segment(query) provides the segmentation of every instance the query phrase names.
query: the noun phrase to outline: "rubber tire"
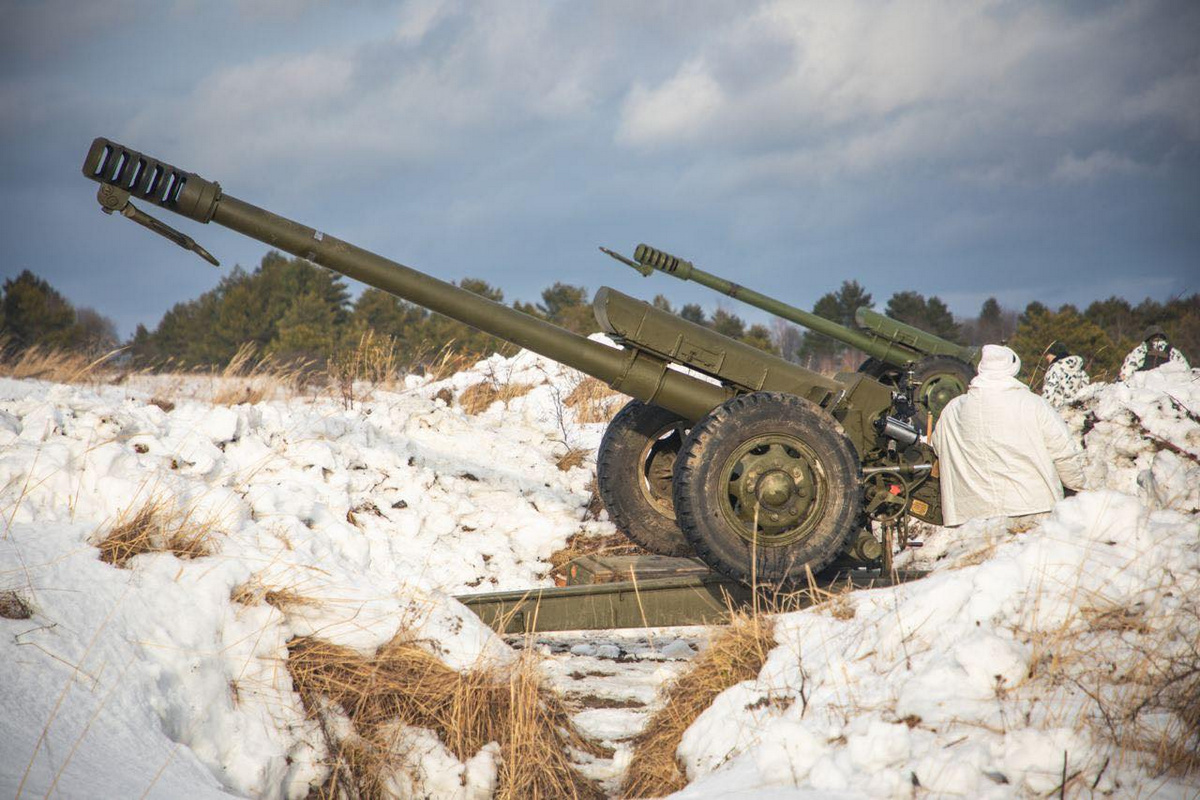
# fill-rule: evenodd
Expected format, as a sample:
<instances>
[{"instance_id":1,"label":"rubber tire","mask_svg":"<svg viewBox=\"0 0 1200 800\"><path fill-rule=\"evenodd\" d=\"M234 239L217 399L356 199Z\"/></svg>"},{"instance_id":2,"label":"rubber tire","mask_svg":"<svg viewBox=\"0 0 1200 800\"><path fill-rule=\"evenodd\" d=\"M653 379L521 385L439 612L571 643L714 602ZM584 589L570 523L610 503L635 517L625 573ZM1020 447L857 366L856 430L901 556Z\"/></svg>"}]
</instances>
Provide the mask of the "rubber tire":
<instances>
[{"instance_id":1,"label":"rubber tire","mask_svg":"<svg viewBox=\"0 0 1200 800\"><path fill-rule=\"evenodd\" d=\"M914 366L914 380L923 384L932 376L941 375L954 375L962 384L965 391L975 374L975 369L971 364L950 356L931 356L923 359ZM913 419L913 424L923 435L928 428L927 416L924 405L920 402L916 402L918 410ZM935 414L933 421L936 425L937 418Z\"/></svg>"},{"instance_id":2,"label":"rubber tire","mask_svg":"<svg viewBox=\"0 0 1200 800\"><path fill-rule=\"evenodd\" d=\"M665 502L666 509L656 507L646 498L642 488L642 453L669 426L682 424L682 418L660 407L632 400L614 416L604 434L597 455L597 483L599 493L611 521L628 538L651 553L668 556L694 556L692 548L677 525L670 492L660 498Z\"/></svg>"},{"instance_id":3,"label":"rubber tire","mask_svg":"<svg viewBox=\"0 0 1200 800\"><path fill-rule=\"evenodd\" d=\"M805 566L817 573L842 552L851 533L859 526L862 507L861 470L860 458L838 422L817 405L805 399L785 393L761 392L736 396L714 410L692 428L677 459L674 476L674 500L679 526L699 557L712 568L745 584L784 586L805 579ZM773 434L788 434L804 442L816 455L825 475L828 504L826 512L806 538L794 543L771 547L753 546L725 520L721 503L726 489L721 473L726 462L748 438Z\"/></svg>"}]
</instances>

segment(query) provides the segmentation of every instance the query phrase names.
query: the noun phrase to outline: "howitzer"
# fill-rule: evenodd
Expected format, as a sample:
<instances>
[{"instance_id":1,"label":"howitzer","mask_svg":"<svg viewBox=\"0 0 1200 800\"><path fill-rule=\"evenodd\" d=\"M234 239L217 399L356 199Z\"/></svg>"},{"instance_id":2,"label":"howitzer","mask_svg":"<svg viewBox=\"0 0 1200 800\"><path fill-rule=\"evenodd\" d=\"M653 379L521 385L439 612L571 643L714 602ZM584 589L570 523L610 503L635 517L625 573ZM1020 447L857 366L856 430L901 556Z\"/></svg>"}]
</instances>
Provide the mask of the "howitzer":
<instances>
[{"instance_id":1,"label":"howitzer","mask_svg":"<svg viewBox=\"0 0 1200 800\"><path fill-rule=\"evenodd\" d=\"M639 244L631 260L606 248L602 251L648 277L655 270L685 281L690 280L863 351L869 358L859 367L859 371L890 384L896 384L903 373L912 372L917 404L935 420L948 401L966 390L979 357L979 348L961 346L863 307L856 310L855 321L863 330L847 327L697 268L693 263L644 244Z\"/></svg>"},{"instance_id":2,"label":"howitzer","mask_svg":"<svg viewBox=\"0 0 1200 800\"><path fill-rule=\"evenodd\" d=\"M781 584L821 569L844 550L878 551L878 543L865 529L869 517L889 523L909 515L940 523L940 505L932 452L906 421L913 409L906 396L863 374L845 373L832 380L608 288L599 289L592 304L598 323L619 347L592 340L437 279L226 194L218 184L100 137L94 141L83 164L83 175L102 184L97 195L103 211L120 213L215 262L190 238L132 206L132 199L144 200L201 223L215 223L469 325L591 375L633 398L609 423L596 458L599 490L612 520L630 538L659 554L695 553L715 569L743 581Z\"/></svg>"}]
</instances>

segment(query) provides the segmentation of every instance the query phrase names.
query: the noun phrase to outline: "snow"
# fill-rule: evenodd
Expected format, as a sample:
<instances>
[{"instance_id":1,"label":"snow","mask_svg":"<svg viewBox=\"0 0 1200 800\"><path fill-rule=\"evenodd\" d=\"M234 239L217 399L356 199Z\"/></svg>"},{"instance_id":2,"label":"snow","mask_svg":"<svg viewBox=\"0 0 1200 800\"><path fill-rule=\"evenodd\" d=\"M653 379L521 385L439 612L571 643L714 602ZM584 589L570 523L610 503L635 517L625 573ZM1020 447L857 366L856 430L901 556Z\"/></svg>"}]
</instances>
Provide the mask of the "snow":
<instances>
[{"instance_id":1,"label":"snow","mask_svg":"<svg viewBox=\"0 0 1200 800\"><path fill-rule=\"evenodd\" d=\"M349 409L339 398L294 397L231 408L175 394L170 412L148 402L180 385L144 376L125 386L76 387L0 379L0 504L5 527L0 544L0 589L18 591L36 610L32 620L0 620L0 702L9 712L0 725L0 795L60 793L67 796L161 795L302 797L321 772L325 745L304 713L284 665L289 638L312 634L368 653L406 627L453 668L512 658L512 650L450 595L550 585L548 557L578 530L613 531L606 522L583 521L591 469L558 470L554 462L570 446L596 447L603 426L577 424L561 398L578 376L524 353L513 359L493 358L440 384L413 380L399 393L381 392ZM193 518L216 526L216 553L191 561L160 552L137 556L125 570L100 562L94 542L115 520L153 498L166 498ZM462 387L497 377L536 385L528 395L472 417L434 397L446 385ZM250 581L295 592L310 601L281 611L267 604L244 606L229 599L236 588ZM495 781L494 755L482 754L456 769L484 789ZM444 775L447 751L431 748L426 773Z\"/></svg>"},{"instance_id":2,"label":"snow","mask_svg":"<svg viewBox=\"0 0 1200 800\"><path fill-rule=\"evenodd\" d=\"M895 588L854 593L854 618L842 620L818 609L782 615L777 619L777 646L757 678L726 690L687 732L678 752L692 783L679 797L716 797L737 787L743 797L776 797L784 786L870 797L910 795L917 785L936 795L980 797L1032 796L1058 792L1064 769L1099 794L1125 796L1195 797L1200 783L1163 776L1098 736L1098 711L1083 691L1092 670L1108 668L1115 701L1141 641L1160 641L1153 634L1183 631L1180 654L1200 640L1195 598L1200 596L1200 521L1196 496L1200 482L1200 372L1171 367L1137 375L1126 385L1094 385L1066 414L1085 445L1090 489L1064 501L1034 530L1014 534L1003 519L976 520L958 529L931 529L921 547L902 556L901 564L933 571L927 578ZM1132 617L1147 638L1107 631L1088 620L1110 609ZM767 698L788 697L786 704L759 702ZM1191 616L1179 612L1190 601Z\"/></svg>"},{"instance_id":3,"label":"snow","mask_svg":"<svg viewBox=\"0 0 1200 800\"><path fill-rule=\"evenodd\" d=\"M604 426L579 423L563 401L580 375L525 352L510 359L494 357L439 383L412 377L394 392L376 390L363 401L288 393L254 405L219 406L206 380L139 376L120 386L65 386L0 378L0 590L16 590L35 610L31 620L0 619L0 795L302 798L324 774L325 745L316 724L306 717L284 665L289 639L310 634L369 653L404 629L455 669L514 658L513 649L452 598L456 594L551 585L548 557L576 532L612 533L607 521L585 519L593 462L562 472L555 463L572 446L594 451ZM1120 384L1092 384L1063 415L1086 448L1089 489L1064 501L1034 529L1016 534L1000 518L922 533L923 548L902 553L901 564L932 571L918 582L852 594L853 617L818 607L777 617L777 646L757 678L727 689L689 728L677 752L692 782L679 797L877 797L929 792L942 796L1020 797L1057 792L1065 765L1079 788L1112 795L1196 796L1197 780L1158 776L1144 759L1114 750L1099 732L1096 706L1082 690L1105 664L1115 675L1147 640L1181 648L1200 637L1184 613L1200 594L1200 373L1168 365ZM681 669L704 637L675 633L659 638L646 660L620 664L633 644L599 632L543 653L548 679L560 686L585 663L583 692L639 706L588 709L576 719L588 733L617 744L613 763L591 769L611 786L630 753L624 738L648 717L658 688ZM188 561L164 552L138 555L125 570L100 561L95 543L109 525L153 498L164 499L214 530L214 553ZM461 762L427 730L402 729L413 763L393 777L396 793L482 799L495 788L498 752L492 745ZM437 395L483 381L533 385L530 393L472 416ZM300 605L238 604L230 596L247 583L291 591L307 600ZM1121 614L1126 629L1094 623ZM175 403L169 412L149 401L158 396Z\"/></svg>"}]
</instances>

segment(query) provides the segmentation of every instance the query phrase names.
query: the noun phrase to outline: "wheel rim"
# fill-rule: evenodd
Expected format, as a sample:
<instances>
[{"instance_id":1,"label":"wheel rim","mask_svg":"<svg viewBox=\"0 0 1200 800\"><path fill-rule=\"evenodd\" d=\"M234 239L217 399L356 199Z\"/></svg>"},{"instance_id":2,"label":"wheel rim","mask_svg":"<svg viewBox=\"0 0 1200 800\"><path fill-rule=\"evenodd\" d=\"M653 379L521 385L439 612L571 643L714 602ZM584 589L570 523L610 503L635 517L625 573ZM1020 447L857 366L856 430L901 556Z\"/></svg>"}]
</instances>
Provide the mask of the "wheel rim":
<instances>
[{"instance_id":1,"label":"wheel rim","mask_svg":"<svg viewBox=\"0 0 1200 800\"><path fill-rule=\"evenodd\" d=\"M790 545L807 537L823 516L828 500L826 473L821 461L815 451L802 441L790 435L774 434L755 437L740 445L722 466L721 478L727 488L721 503L721 510L727 521L742 538L759 546L772 547Z\"/></svg>"},{"instance_id":2,"label":"wheel rim","mask_svg":"<svg viewBox=\"0 0 1200 800\"><path fill-rule=\"evenodd\" d=\"M674 465L683 441L684 427L681 423L672 423L665 426L649 438L639 457L640 473L639 487L645 500L658 512L671 519L675 518L672 496L672 485Z\"/></svg>"},{"instance_id":3,"label":"wheel rim","mask_svg":"<svg viewBox=\"0 0 1200 800\"><path fill-rule=\"evenodd\" d=\"M961 377L952 373L940 373L929 376L925 379L921 387L921 399L934 417L938 417L947 404L955 397L965 393L967 387Z\"/></svg>"}]
</instances>

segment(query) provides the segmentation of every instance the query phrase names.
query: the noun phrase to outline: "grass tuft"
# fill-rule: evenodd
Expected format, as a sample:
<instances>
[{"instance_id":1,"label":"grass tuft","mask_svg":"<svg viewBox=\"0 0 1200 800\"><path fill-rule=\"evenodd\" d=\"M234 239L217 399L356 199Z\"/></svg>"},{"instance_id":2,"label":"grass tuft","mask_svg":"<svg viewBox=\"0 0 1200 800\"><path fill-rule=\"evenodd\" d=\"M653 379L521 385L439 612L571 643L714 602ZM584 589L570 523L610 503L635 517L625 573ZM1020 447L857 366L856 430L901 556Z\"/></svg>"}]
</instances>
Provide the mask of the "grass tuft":
<instances>
[{"instance_id":1,"label":"grass tuft","mask_svg":"<svg viewBox=\"0 0 1200 800\"><path fill-rule=\"evenodd\" d=\"M255 404L271 399L278 394L292 392L304 384L313 365L306 362L297 362L285 365L277 362L269 356L261 359L257 358L257 346L252 341L242 344L226 366L217 376L220 380L219 387L214 390L211 401L215 405L226 405Z\"/></svg>"},{"instance_id":2,"label":"grass tuft","mask_svg":"<svg viewBox=\"0 0 1200 800\"><path fill-rule=\"evenodd\" d=\"M663 707L651 717L643 731L633 740L634 750L622 790L622 796L631 798L660 797L682 789L687 785L687 779L676 758L676 752L685 731L722 691L740 682L756 678L775 643L772 617L734 611L730 623L695 660L690 668L668 685Z\"/></svg>"},{"instance_id":3,"label":"grass tuft","mask_svg":"<svg viewBox=\"0 0 1200 800\"><path fill-rule=\"evenodd\" d=\"M83 383L102 378L101 368L111 359L120 353L119 349L94 357L75 351L43 347L36 345L19 350L10 350L8 336L0 336L0 374L15 379L35 379L58 383Z\"/></svg>"},{"instance_id":4,"label":"grass tuft","mask_svg":"<svg viewBox=\"0 0 1200 800\"><path fill-rule=\"evenodd\" d=\"M579 423L600 423L610 421L628 398L612 389L605 383L593 377L585 377L576 385L563 401L566 406L574 409L576 418Z\"/></svg>"},{"instance_id":5,"label":"grass tuft","mask_svg":"<svg viewBox=\"0 0 1200 800\"><path fill-rule=\"evenodd\" d=\"M523 383L500 383L490 380L486 380L468 387L460 394L459 403L465 413L473 415L478 414L486 410L496 401L500 401L506 404L512 400L525 395L535 387L531 384Z\"/></svg>"},{"instance_id":6,"label":"grass tuft","mask_svg":"<svg viewBox=\"0 0 1200 800\"><path fill-rule=\"evenodd\" d=\"M600 798L600 790L572 767L567 748L595 754L599 749L576 732L561 699L544 687L535 661L526 656L510 667L479 666L463 673L452 669L412 640L398 636L371 656L312 637L296 637L289 642L287 667L307 712L319 721L332 756L331 772L318 796L385 797L391 776L406 763L397 726L409 726L434 731L448 750L464 763L492 741L501 748L496 798ZM339 721L339 714L349 721L349 733Z\"/></svg>"},{"instance_id":7,"label":"grass tuft","mask_svg":"<svg viewBox=\"0 0 1200 800\"><path fill-rule=\"evenodd\" d=\"M1030 677L1073 694L1080 692L1087 699L1084 722L1121 757L1135 753L1144 765L1159 774L1186 778L1200 773L1200 649L1200 601L1186 596L1178 606L1154 612L1140 605L1125 607L1107 604L1081 609L1080 620L1068 620L1061 627L1031 635L1034 653ZM1078 635L1081 621L1088 635Z\"/></svg>"},{"instance_id":8,"label":"grass tuft","mask_svg":"<svg viewBox=\"0 0 1200 800\"><path fill-rule=\"evenodd\" d=\"M582 465L590 451L584 448L574 447L568 447L565 453L557 459L556 464L558 469L565 472L571 469Z\"/></svg>"},{"instance_id":9,"label":"grass tuft","mask_svg":"<svg viewBox=\"0 0 1200 800\"><path fill-rule=\"evenodd\" d=\"M415 353L410 359L409 369L415 369L419 366L429 378L433 382L439 381L466 370L479 361L483 357L477 352L460 350L453 340L444 345L436 354L430 354L426 352Z\"/></svg>"},{"instance_id":10,"label":"grass tuft","mask_svg":"<svg viewBox=\"0 0 1200 800\"><path fill-rule=\"evenodd\" d=\"M252 606L264 603L272 606L281 611L286 611L293 608L317 605L317 601L291 588L272 587L264 583L260 577L254 576L249 580L235 587L231 592L230 601L246 606Z\"/></svg>"},{"instance_id":11,"label":"grass tuft","mask_svg":"<svg viewBox=\"0 0 1200 800\"><path fill-rule=\"evenodd\" d=\"M569 537L563 549L554 552L549 558L553 571L557 572L570 563L584 556L648 555L649 551L645 550L621 533L609 534L589 534L581 531Z\"/></svg>"},{"instance_id":12,"label":"grass tuft","mask_svg":"<svg viewBox=\"0 0 1200 800\"><path fill-rule=\"evenodd\" d=\"M390 387L396 380L400 371L396 339L387 335L378 335L370 328L362 334L355 348L340 351L327 363L326 368L332 382L338 389L345 407L350 408L355 401L369 399L375 387ZM364 384L370 387L364 395L356 396L355 391L358 384Z\"/></svg>"},{"instance_id":13,"label":"grass tuft","mask_svg":"<svg viewBox=\"0 0 1200 800\"><path fill-rule=\"evenodd\" d=\"M156 495L136 509L126 509L97 541L101 561L126 569L130 560L139 555L152 552L168 552L182 559L193 559L213 554L216 521L194 519L191 514L182 512L168 499Z\"/></svg>"}]
</instances>

